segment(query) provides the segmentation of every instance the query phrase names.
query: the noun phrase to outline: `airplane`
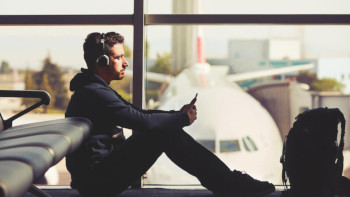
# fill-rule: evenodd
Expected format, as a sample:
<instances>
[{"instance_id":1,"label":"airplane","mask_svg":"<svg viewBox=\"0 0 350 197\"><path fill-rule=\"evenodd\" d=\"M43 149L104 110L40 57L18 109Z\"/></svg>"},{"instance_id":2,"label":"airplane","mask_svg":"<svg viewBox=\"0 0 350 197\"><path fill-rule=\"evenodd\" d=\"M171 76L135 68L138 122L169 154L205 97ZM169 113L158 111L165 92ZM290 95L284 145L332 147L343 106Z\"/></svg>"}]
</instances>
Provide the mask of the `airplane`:
<instances>
[{"instance_id":1,"label":"airplane","mask_svg":"<svg viewBox=\"0 0 350 197\"><path fill-rule=\"evenodd\" d=\"M214 153L232 170L236 169L247 173L260 180L266 180L276 184L282 184L281 175L282 167L279 162L282 151L282 140L279 130L270 114L259 102L240 87L236 82L246 80L312 69L314 64L309 64L280 68L228 75L228 66L210 66L205 59L203 43L203 31L201 26L195 26L191 36L194 40L191 55L192 62L191 66L184 68L178 75L174 76L158 73L146 72L146 80L168 84L158 103L150 102L157 108L163 110L175 110L190 102L197 92L198 94L196 105L198 111L197 120L190 126L184 128L195 140ZM144 185L178 185L196 187L200 184L198 180L175 165L163 154L145 175ZM193 6L199 13L201 8L201 1L197 1L198 6ZM127 70L127 74L132 76L132 71Z\"/></svg>"},{"instance_id":2,"label":"airplane","mask_svg":"<svg viewBox=\"0 0 350 197\"><path fill-rule=\"evenodd\" d=\"M254 98L243 90L236 82L256 78L276 75L314 68L314 64L308 64L282 68L227 75L228 71L228 66L212 66L207 63L204 58L203 49L197 49L197 62L185 69L175 77L158 73L146 72L147 80L158 82L168 83L167 89L164 92L158 104L158 109L167 110L179 109L185 104L190 102L197 92L198 96L196 104L198 112L197 120L190 126L184 128L194 139L214 153L232 170L235 169L243 171L251 175L255 178L269 181L275 184L281 184L281 174L282 168L279 162L282 150L282 142L280 133L273 119L267 110ZM198 180L181 169L174 164L163 154L148 172L144 180L144 184L158 185L158 184L191 186L195 187L200 184ZM197 47L202 48L201 41L202 37L199 35Z\"/></svg>"}]
</instances>

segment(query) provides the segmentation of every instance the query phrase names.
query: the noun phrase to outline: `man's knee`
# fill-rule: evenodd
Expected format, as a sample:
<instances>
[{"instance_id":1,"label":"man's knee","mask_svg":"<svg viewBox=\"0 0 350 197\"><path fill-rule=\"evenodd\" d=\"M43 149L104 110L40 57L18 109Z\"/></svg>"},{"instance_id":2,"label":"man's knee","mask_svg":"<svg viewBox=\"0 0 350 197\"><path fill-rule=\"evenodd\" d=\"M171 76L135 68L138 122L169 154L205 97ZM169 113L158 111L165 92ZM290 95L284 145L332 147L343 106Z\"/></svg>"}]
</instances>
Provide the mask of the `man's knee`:
<instances>
[{"instance_id":1,"label":"man's knee","mask_svg":"<svg viewBox=\"0 0 350 197\"><path fill-rule=\"evenodd\" d=\"M176 141L180 138L181 134L181 132L185 132L181 129L167 129L169 130L164 130L152 132L152 137L158 141L161 141L167 144L171 143L172 142Z\"/></svg>"}]
</instances>

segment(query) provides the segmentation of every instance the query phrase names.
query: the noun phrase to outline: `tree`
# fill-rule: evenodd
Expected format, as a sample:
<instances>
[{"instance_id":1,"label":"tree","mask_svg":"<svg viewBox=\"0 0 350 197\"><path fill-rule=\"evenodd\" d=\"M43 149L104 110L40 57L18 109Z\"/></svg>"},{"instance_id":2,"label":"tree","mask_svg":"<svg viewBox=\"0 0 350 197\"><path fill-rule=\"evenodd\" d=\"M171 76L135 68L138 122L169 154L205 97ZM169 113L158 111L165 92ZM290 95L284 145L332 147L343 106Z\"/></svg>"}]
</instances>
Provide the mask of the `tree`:
<instances>
[{"instance_id":1,"label":"tree","mask_svg":"<svg viewBox=\"0 0 350 197\"><path fill-rule=\"evenodd\" d=\"M296 78L298 82L303 83L305 83L309 85L310 87L311 85L317 78L316 73L311 73L307 71L300 71Z\"/></svg>"},{"instance_id":2,"label":"tree","mask_svg":"<svg viewBox=\"0 0 350 197\"><path fill-rule=\"evenodd\" d=\"M130 86L132 78L128 76L124 76L126 77L122 80L113 80L110 85L111 88L115 90L126 100L130 102L131 102L132 98L131 91L131 86Z\"/></svg>"},{"instance_id":3,"label":"tree","mask_svg":"<svg viewBox=\"0 0 350 197\"><path fill-rule=\"evenodd\" d=\"M340 82L337 81L337 80L329 78L318 79L316 73L311 73L307 71L300 71L298 76L297 77L297 81L301 83L305 83L309 85L310 86L310 90L323 91L342 91L345 86Z\"/></svg>"},{"instance_id":4,"label":"tree","mask_svg":"<svg viewBox=\"0 0 350 197\"><path fill-rule=\"evenodd\" d=\"M170 53L165 52L163 55L159 55L158 53L157 58L155 63L149 70L150 72L154 72L158 73L169 74L171 71L171 57Z\"/></svg>"},{"instance_id":5,"label":"tree","mask_svg":"<svg viewBox=\"0 0 350 197\"><path fill-rule=\"evenodd\" d=\"M12 70L11 69L8 62L3 60L1 63L0 69L0 73L2 74L6 74L11 73Z\"/></svg>"},{"instance_id":6,"label":"tree","mask_svg":"<svg viewBox=\"0 0 350 197\"><path fill-rule=\"evenodd\" d=\"M25 74L25 82L24 80L25 85L25 89L28 90L37 90L38 88L37 84L36 83L33 79L33 75L31 70L30 69L26 69ZM23 98L22 101L22 105L24 105L28 107L32 105L37 102L37 99L29 98Z\"/></svg>"},{"instance_id":7,"label":"tree","mask_svg":"<svg viewBox=\"0 0 350 197\"><path fill-rule=\"evenodd\" d=\"M171 72L171 54L166 52L161 55L158 54L155 62L152 67L150 67L149 71L152 72L166 74L170 74ZM146 98L147 102L151 99L155 101L157 101L159 98L161 87L164 85L158 83L149 81L147 84L148 87L146 91Z\"/></svg>"},{"instance_id":8,"label":"tree","mask_svg":"<svg viewBox=\"0 0 350 197\"><path fill-rule=\"evenodd\" d=\"M49 83L48 74L44 73L42 79L40 86L40 88L39 89L47 91L51 96L51 101L49 106L45 105L44 106L43 105L44 113L46 113L48 108L53 108L53 107L55 103L55 99L54 92Z\"/></svg>"},{"instance_id":9,"label":"tree","mask_svg":"<svg viewBox=\"0 0 350 197\"><path fill-rule=\"evenodd\" d=\"M33 90L38 89L47 91L51 97L50 108L66 109L69 101L68 95L68 91L62 78L63 74L60 69L58 65L52 63L49 54L43 61L43 66L40 72L33 73L28 70L26 71L25 84L25 90ZM33 101L23 101L23 104L28 105L33 104ZM45 107L43 112L47 112L47 107Z\"/></svg>"},{"instance_id":10,"label":"tree","mask_svg":"<svg viewBox=\"0 0 350 197\"><path fill-rule=\"evenodd\" d=\"M125 52L124 56L127 58L132 58L133 52L129 46L129 45L124 44L124 54ZM147 40L145 44L145 49L144 54L145 52L145 57L148 58L149 56L149 44Z\"/></svg>"},{"instance_id":11,"label":"tree","mask_svg":"<svg viewBox=\"0 0 350 197\"><path fill-rule=\"evenodd\" d=\"M44 79L44 75L46 74L48 78L48 83L52 90L52 94L51 97L54 98L54 102L52 102L53 106L59 109L65 109L67 106L69 100L67 92L69 92L68 91L63 80L62 79L63 74L60 69L58 65L51 62L51 59L49 55L44 59L43 63L43 67L41 72L41 76L42 80Z\"/></svg>"},{"instance_id":12,"label":"tree","mask_svg":"<svg viewBox=\"0 0 350 197\"><path fill-rule=\"evenodd\" d=\"M314 90L321 91L337 91L341 92L345 86L341 83L334 79L328 78L324 78L322 79L318 79L314 81L311 85L311 86Z\"/></svg>"},{"instance_id":13,"label":"tree","mask_svg":"<svg viewBox=\"0 0 350 197\"><path fill-rule=\"evenodd\" d=\"M26 69L25 74L25 89L28 90L37 90L38 86L37 85L33 79L32 71L30 69Z\"/></svg>"},{"instance_id":14,"label":"tree","mask_svg":"<svg viewBox=\"0 0 350 197\"><path fill-rule=\"evenodd\" d=\"M124 44L124 56L127 58L132 58L132 53L133 53L131 49L128 45Z\"/></svg>"},{"instance_id":15,"label":"tree","mask_svg":"<svg viewBox=\"0 0 350 197\"><path fill-rule=\"evenodd\" d=\"M149 57L150 49L149 43L146 39L145 48L145 56L148 60Z\"/></svg>"}]
</instances>

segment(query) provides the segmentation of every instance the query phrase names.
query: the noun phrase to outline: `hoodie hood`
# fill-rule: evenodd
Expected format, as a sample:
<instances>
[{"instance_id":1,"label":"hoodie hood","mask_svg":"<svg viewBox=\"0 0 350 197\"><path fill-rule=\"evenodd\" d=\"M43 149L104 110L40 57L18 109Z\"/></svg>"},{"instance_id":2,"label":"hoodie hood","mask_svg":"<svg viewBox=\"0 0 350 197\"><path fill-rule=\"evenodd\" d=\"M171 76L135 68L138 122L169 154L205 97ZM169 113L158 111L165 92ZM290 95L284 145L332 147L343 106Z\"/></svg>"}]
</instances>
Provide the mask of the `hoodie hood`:
<instances>
[{"instance_id":1,"label":"hoodie hood","mask_svg":"<svg viewBox=\"0 0 350 197\"><path fill-rule=\"evenodd\" d=\"M98 83L108 87L108 86L103 79L102 79L97 75L93 73L92 73L87 69L81 68L81 73L76 74L70 83L70 91L75 91L81 87L91 83Z\"/></svg>"}]
</instances>

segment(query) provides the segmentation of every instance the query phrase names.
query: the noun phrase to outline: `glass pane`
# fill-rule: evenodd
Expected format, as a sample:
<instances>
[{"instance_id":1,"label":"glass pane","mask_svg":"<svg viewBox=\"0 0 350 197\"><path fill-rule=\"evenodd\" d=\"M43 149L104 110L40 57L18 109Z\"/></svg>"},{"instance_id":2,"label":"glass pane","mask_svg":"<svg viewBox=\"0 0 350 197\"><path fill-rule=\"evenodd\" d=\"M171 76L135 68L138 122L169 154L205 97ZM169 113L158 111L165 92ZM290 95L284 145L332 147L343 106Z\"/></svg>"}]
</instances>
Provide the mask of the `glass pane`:
<instances>
[{"instance_id":1,"label":"glass pane","mask_svg":"<svg viewBox=\"0 0 350 197\"><path fill-rule=\"evenodd\" d=\"M237 152L239 152L241 150L239 141L237 140L224 140L220 141L220 153Z\"/></svg>"},{"instance_id":2,"label":"glass pane","mask_svg":"<svg viewBox=\"0 0 350 197\"><path fill-rule=\"evenodd\" d=\"M248 136L243 138L242 137L243 145L246 151L250 152L251 151L257 151L257 148L253 140Z\"/></svg>"},{"instance_id":3,"label":"glass pane","mask_svg":"<svg viewBox=\"0 0 350 197\"><path fill-rule=\"evenodd\" d=\"M187 25L185 26L148 26L146 33L147 37L146 92L147 107L168 110L179 110L185 104L189 103L197 92L198 94L196 105L198 110L197 120L191 126L183 128L196 140L211 140L216 142L216 147L220 147L220 141L236 139L244 139L251 152L246 151L242 146L242 151L222 154L216 149L217 155L232 169L243 170L257 179L268 180L276 184L281 184L281 175L282 167L279 161L282 151L282 142L292 125L295 117L302 111L320 106L339 107L347 119L349 115L350 71L350 26L282 25L243 25L195 26ZM175 170L170 161L162 157L147 175L146 182L157 184L200 184L196 180L184 178L188 175L180 170ZM346 149L350 149L350 138L346 136L345 143ZM152 176L162 177L167 176L166 180L155 180ZM331 90L332 94L320 93ZM349 169L350 165L343 168ZM264 166L263 170L258 166ZM158 74L156 79L154 73Z\"/></svg>"},{"instance_id":4,"label":"glass pane","mask_svg":"<svg viewBox=\"0 0 350 197\"><path fill-rule=\"evenodd\" d=\"M129 26L32 26L1 26L0 31L0 89L42 89L48 85L52 91L50 93L55 102L50 104L46 112L42 107L15 120L13 125L18 125L47 120L63 118L67 103L72 93L68 90L70 81L81 68L87 68L83 56L83 42L88 34L94 32L106 32L115 31L120 33L125 36L125 44L129 47L131 53L133 44L133 28ZM8 119L27 106L33 105L33 100L12 98L0 98L0 111L4 119ZM70 181L69 174L66 169L64 159L54 167L49 170L45 177L48 184L61 185L69 185ZM130 88L131 80L131 76L127 76L121 83L110 85L117 89L125 98L129 99L132 93ZM45 73L48 75L59 78L59 82L51 83L50 78L46 78L49 84L45 83L43 77L40 77L40 73ZM132 71L132 61L130 56L128 56L130 67ZM43 67L52 69L51 70L43 72Z\"/></svg>"},{"instance_id":5,"label":"glass pane","mask_svg":"<svg viewBox=\"0 0 350 197\"><path fill-rule=\"evenodd\" d=\"M213 140L197 140L198 142L199 143L206 148L212 152L215 153L215 141Z\"/></svg>"},{"instance_id":6,"label":"glass pane","mask_svg":"<svg viewBox=\"0 0 350 197\"><path fill-rule=\"evenodd\" d=\"M131 0L127 1L121 0L101 0L97 2L95 1L85 1L81 0L75 1L64 0L58 1L50 1L40 0L30 1L12 0L10 1L0 1L0 13L4 15L31 15L54 14L133 14L133 2L135 2Z\"/></svg>"},{"instance_id":7,"label":"glass pane","mask_svg":"<svg viewBox=\"0 0 350 197\"><path fill-rule=\"evenodd\" d=\"M170 13L183 14L199 13L206 14L350 14L350 2L346 0L324 1L311 0L305 1L301 0L295 1L287 1L269 0L265 1L255 0L242 1L236 0L181 0L148 0L146 12L150 14L172 14Z\"/></svg>"}]
</instances>

